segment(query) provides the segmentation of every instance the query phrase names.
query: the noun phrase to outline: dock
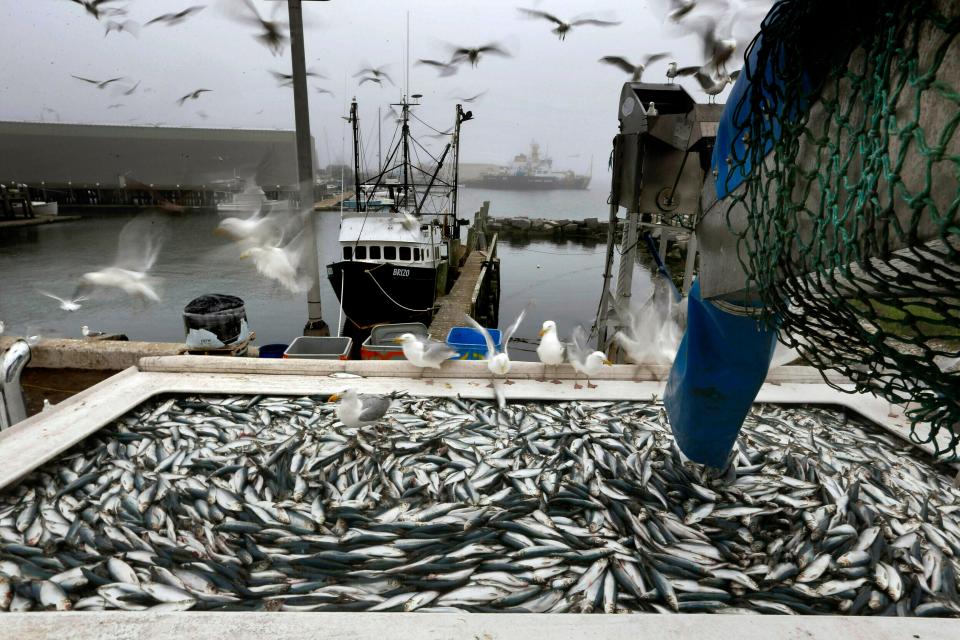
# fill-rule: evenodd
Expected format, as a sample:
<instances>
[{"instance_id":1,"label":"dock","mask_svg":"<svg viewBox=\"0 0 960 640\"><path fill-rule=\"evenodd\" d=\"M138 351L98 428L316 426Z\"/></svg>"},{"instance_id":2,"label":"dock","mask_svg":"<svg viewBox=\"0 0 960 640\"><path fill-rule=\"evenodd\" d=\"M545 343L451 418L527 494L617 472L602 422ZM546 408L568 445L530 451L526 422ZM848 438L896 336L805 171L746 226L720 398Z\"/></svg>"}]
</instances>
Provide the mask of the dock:
<instances>
[{"instance_id":1,"label":"dock","mask_svg":"<svg viewBox=\"0 0 960 640\"><path fill-rule=\"evenodd\" d=\"M6 229L35 226L80 220L82 216L39 215L30 218L22 218L0 219L0 230Z\"/></svg>"},{"instance_id":2,"label":"dock","mask_svg":"<svg viewBox=\"0 0 960 640\"><path fill-rule=\"evenodd\" d=\"M314 209L316 211L328 211L337 210L341 202L345 201L353 197L353 191L348 191L343 193L334 195L326 199L315 202Z\"/></svg>"},{"instance_id":3,"label":"dock","mask_svg":"<svg viewBox=\"0 0 960 640\"><path fill-rule=\"evenodd\" d=\"M497 244L496 233L488 240L489 204L487 200L475 215L474 222L469 231L466 246L467 254L459 269L459 276L449 293L436 301L440 309L435 313L428 332L434 339L444 340L452 328L464 325L464 315L469 315L485 326L496 327L498 322L499 298L499 259L496 254Z\"/></svg>"}]
</instances>

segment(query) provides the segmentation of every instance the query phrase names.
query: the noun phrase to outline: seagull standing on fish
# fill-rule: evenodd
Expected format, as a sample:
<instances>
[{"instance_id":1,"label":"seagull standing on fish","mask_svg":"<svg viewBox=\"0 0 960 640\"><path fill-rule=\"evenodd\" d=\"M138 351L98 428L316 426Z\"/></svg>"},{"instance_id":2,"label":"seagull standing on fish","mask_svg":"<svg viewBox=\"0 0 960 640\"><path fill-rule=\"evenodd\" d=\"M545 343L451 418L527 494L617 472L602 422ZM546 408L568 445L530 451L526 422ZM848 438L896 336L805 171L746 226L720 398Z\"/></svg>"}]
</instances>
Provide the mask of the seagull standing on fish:
<instances>
[{"instance_id":1,"label":"seagull standing on fish","mask_svg":"<svg viewBox=\"0 0 960 640\"><path fill-rule=\"evenodd\" d=\"M612 365L603 351L589 351L587 335L583 327L577 326L573 332L571 345L567 349L568 360L578 374L586 375L588 389L597 387L590 382L591 377L596 375L602 371L603 367ZM583 389L575 377L574 389Z\"/></svg>"},{"instance_id":2,"label":"seagull standing on fish","mask_svg":"<svg viewBox=\"0 0 960 640\"><path fill-rule=\"evenodd\" d=\"M565 359L565 350L563 344L558 337L556 323L551 320L546 320L542 325L540 332L541 341L536 350L539 359L544 366L542 381L545 381L547 366L553 366L556 378L556 367L564 363ZM551 381L557 385L560 381L555 379Z\"/></svg>"},{"instance_id":3,"label":"seagull standing on fish","mask_svg":"<svg viewBox=\"0 0 960 640\"><path fill-rule=\"evenodd\" d=\"M391 399L385 396L371 395L360 395L353 389L348 389L344 392L332 394L327 402L339 402L336 410L337 416L344 425L350 428L360 428L373 425L380 421L390 408Z\"/></svg>"},{"instance_id":4,"label":"seagull standing on fish","mask_svg":"<svg viewBox=\"0 0 960 640\"><path fill-rule=\"evenodd\" d=\"M443 362L457 355L457 351L445 343L433 341L426 339L421 339L411 333L405 333L394 340L401 345L405 358L412 364L421 369L421 377L425 368L440 369Z\"/></svg>"}]
</instances>

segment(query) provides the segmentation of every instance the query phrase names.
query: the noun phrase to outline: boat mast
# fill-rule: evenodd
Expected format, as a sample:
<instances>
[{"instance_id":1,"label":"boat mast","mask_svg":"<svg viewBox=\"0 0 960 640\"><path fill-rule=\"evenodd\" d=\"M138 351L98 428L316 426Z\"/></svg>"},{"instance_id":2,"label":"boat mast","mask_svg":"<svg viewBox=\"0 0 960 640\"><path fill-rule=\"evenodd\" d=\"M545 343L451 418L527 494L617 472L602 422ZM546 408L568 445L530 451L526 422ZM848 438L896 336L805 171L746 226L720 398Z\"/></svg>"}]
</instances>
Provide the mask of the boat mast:
<instances>
[{"instance_id":1,"label":"boat mast","mask_svg":"<svg viewBox=\"0 0 960 640\"><path fill-rule=\"evenodd\" d=\"M459 154L460 146L460 132L461 124L464 119L462 105L457 103L455 113L455 122L453 142L454 149L453 170L453 188L451 202L451 212L454 224L456 224L458 209Z\"/></svg>"},{"instance_id":2,"label":"boat mast","mask_svg":"<svg viewBox=\"0 0 960 640\"><path fill-rule=\"evenodd\" d=\"M410 177L409 172L409 128L408 113L409 109L408 98L404 95L401 103L402 111L402 128L401 132L402 138L402 147L403 155L402 159L403 173L403 184L404 202L406 205L409 201L408 195L410 190L409 181ZM416 202L414 197L414 204Z\"/></svg>"},{"instance_id":3,"label":"boat mast","mask_svg":"<svg viewBox=\"0 0 960 640\"><path fill-rule=\"evenodd\" d=\"M356 210L359 211L363 210L361 203L362 194L361 189L361 185L359 159L359 137L358 114L357 102L355 97L351 103L350 120L352 125L352 129L354 146L354 173L355 191L354 200L356 204Z\"/></svg>"}]
</instances>

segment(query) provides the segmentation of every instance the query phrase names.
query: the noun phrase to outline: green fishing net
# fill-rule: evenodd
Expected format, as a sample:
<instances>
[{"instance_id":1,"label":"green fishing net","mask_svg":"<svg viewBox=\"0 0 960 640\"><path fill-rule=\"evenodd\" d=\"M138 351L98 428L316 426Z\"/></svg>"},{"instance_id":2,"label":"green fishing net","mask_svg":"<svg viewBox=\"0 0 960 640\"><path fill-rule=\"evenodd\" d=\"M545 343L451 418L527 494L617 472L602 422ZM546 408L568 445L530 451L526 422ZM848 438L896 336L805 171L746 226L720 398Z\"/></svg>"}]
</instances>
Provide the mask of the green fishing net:
<instances>
[{"instance_id":1,"label":"green fishing net","mask_svg":"<svg viewBox=\"0 0 960 640\"><path fill-rule=\"evenodd\" d=\"M730 103L739 132L727 161L730 190L738 175L744 180L729 198L727 225L738 234L741 259L749 276L749 289L763 300L767 321L779 323L781 339L821 372L836 371L853 381L857 388L906 406L914 440L932 444L940 455L956 455L960 439L960 225L957 217L960 200L960 40L960 3L944 0L846 2L835 0L783 0L772 9L748 52L743 72L750 81L745 92Z\"/></svg>"}]
</instances>

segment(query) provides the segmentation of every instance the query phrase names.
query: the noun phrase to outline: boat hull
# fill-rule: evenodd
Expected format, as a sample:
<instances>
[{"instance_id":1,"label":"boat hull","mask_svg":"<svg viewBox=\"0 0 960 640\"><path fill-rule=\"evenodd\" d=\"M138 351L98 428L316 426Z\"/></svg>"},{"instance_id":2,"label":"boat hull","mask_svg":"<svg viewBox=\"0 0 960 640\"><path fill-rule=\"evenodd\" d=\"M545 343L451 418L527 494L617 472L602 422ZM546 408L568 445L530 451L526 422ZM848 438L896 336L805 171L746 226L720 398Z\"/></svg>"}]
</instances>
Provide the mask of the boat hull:
<instances>
[{"instance_id":1,"label":"boat hull","mask_svg":"<svg viewBox=\"0 0 960 640\"><path fill-rule=\"evenodd\" d=\"M338 261L327 266L329 281L343 308L344 315L360 328L369 327L376 324L415 321L429 321L432 316L437 269L432 266L414 266L404 263L373 263L358 261Z\"/></svg>"},{"instance_id":2,"label":"boat hull","mask_svg":"<svg viewBox=\"0 0 960 640\"><path fill-rule=\"evenodd\" d=\"M504 190L587 190L590 180L590 176L578 176L567 179L540 178L527 176L484 176L475 180L463 181L464 186L471 187Z\"/></svg>"}]
</instances>

